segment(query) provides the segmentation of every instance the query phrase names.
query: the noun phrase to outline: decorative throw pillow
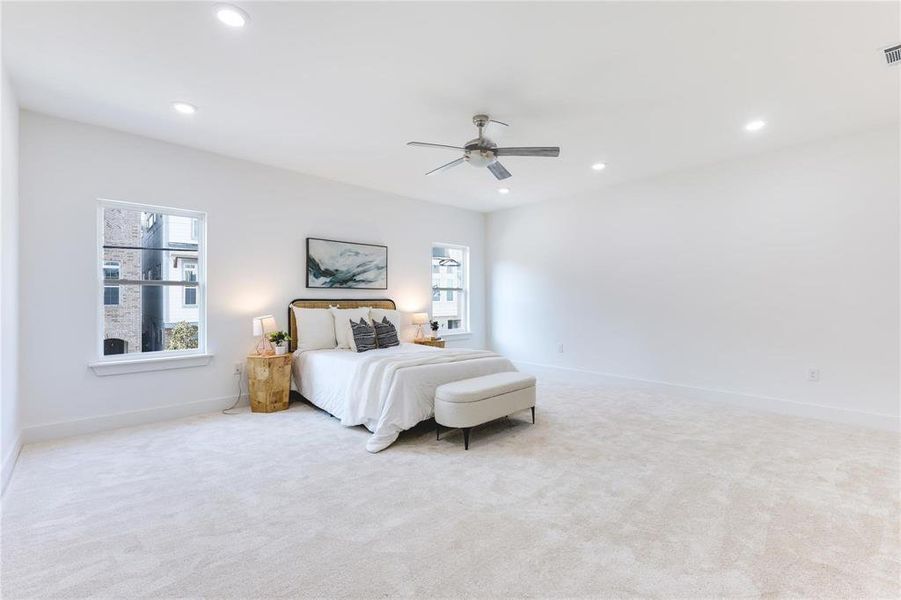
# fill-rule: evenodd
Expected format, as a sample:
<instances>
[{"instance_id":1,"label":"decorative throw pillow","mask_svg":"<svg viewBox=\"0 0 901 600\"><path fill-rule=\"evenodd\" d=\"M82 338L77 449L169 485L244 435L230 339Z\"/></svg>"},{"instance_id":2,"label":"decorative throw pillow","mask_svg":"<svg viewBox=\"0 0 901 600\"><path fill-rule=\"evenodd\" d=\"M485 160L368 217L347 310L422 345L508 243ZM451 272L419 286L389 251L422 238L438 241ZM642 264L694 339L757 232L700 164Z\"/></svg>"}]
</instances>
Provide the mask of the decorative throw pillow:
<instances>
[{"instance_id":1,"label":"decorative throw pillow","mask_svg":"<svg viewBox=\"0 0 901 600\"><path fill-rule=\"evenodd\" d=\"M373 322L378 348L385 348L399 346L397 330L394 324L389 321L387 317L383 317L382 322Z\"/></svg>"},{"instance_id":2,"label":"decorative throw pillow","mask_svg":"<svg viewBox=\"0 0 901 600\"><path fill-rule=\"evenodd\" d=\"M340 309L336 307L329 307L334 319L334 326L338 348L349 348L355 350L353 346L353 335L348 321L358 322L362 318L369 322L370 320L370 307L350 309Z\"/></svg>"},{"instance_id":3,"label":"decorative throw pillow","mask_svg":"<svg viewBox=\"0 0 901 600\"><path fill-rule=\"evenodd\" d=\"M376 348L376 330L374 326L367 323L362 317L359 323L355 323L349 320L353 335L354 342L357 352L365 352Z\"/></svg>"},{"instance_id":4,"label":"decorative throw pillow","mask_svg":"<svg viewBox=\"0 0 901 600\"><path fill-rule=\"evenodd\" d=\"M303 308L293 307L297 332L296 349L301 350L330 349L337 347L335 332L334 319L331 312L327 309Z\"/></svg>"},{"instance_id":5,"label":"decorative throw pillow","mask_svg":"<svg viewBox=\"0 0 901 600\"><path fill-rule=\"evenodd\" d=\"M370 315L370 320L374 322L382 322L385 317L396 327L398 338L401 343L410 343L414 341L418 327L412 324L412 314L397 310L383 309L372 308Z\"/></svg>"}]
</instances>

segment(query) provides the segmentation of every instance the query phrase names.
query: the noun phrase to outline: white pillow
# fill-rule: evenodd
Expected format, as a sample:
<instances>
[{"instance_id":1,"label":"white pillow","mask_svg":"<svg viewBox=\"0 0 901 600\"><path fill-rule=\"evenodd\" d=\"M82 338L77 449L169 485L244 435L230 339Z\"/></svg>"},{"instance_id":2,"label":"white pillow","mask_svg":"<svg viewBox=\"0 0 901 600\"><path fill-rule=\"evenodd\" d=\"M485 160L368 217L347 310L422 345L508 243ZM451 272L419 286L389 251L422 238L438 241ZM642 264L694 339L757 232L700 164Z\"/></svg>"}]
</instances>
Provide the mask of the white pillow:
<instances>
[{"instance_id":1,"label":"white pillow","mask_svg":"<svg viewBox=\"0 0 901 600\"><path fill-rule=\"evenodd\" d=\"M412 324L412 314L395 310L373 308L370 313L372 321L381 323L384 316L395 326L398 333L398 339L402 342L411 342L415 339L416 331L416 326Z\"/></svg>"},{"instance_id":2,"label":"white pillow","mask_svg":"<svg viewBox=\"0 0 901 600\"><path fill-rule=\"evenodd\" d=\"M297 331L296 350L334 349L337 345L335 331L334 319L329 309L304 308L293 306Z\"/></svg>"},{"instance_id":3,"label":"white pillow","mask_svg":"<svg viewBox=\"0 0 901 600\"><path fill-rule=\"evenodd\" d=\"M350 309L343 309L332 307L327 310L329 310L334 318L333 322L333 326L338 348L348 348L356 350L352 330L350 324L351 319L358 324L361 318L371 323L370 316L370 307Z\"/></svg>"}]
</instances>

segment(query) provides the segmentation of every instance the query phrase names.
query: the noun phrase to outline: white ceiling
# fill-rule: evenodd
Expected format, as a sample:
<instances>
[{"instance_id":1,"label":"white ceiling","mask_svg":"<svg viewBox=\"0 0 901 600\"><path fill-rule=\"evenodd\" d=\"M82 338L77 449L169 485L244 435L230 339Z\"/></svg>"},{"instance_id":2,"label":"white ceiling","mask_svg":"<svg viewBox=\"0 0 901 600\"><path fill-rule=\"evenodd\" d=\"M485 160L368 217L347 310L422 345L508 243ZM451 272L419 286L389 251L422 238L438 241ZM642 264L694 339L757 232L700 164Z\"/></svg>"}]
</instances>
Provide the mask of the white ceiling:
<instances>
[{"instance_id":1,"label":"white ceiling","mask_svg":"<svg viewBox=\"0 0 901 600\"><path fill-rule=\"evenodd\" d=\"M404 195L481 210L558 198L624 181L866 128L898 125L900 69L885 66L880 49L900 40L898 2L498 3L239 3L253 19L243 30L228 29L214 18L214 3L163 2L31 3L3 2L3 57L25 108ZM458 156L454 152L406 147L408 139L459 145L475 135L470 116L481 111L512 125L508 130L494 125L490 133L500 145L560 145L561 158L508 157L502 161L514 176L500 185L486 170L465 166L426 179L423 173ZM172 100L185 100L199 106L198 114L186 118L170 110ZM743 123L760 116L769 126L754 135L743 131ZM589 169L597 160L609 163L602 173ZM512 189L505 197L496 192L502 185Z\"/></svg>"}]
</instances>

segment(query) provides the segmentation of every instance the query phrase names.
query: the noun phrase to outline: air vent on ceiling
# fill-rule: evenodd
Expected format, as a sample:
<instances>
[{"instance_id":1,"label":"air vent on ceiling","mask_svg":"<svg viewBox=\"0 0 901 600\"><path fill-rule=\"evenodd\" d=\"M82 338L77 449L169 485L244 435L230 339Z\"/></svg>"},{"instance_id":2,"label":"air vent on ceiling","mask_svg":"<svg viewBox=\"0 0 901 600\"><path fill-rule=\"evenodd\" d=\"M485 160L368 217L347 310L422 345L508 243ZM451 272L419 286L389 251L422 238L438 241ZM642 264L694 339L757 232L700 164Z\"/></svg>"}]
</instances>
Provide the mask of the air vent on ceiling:
<instances>
[{"instance_id":1,"label":"air vent on ceiling","mask_svg":"<svg viewBox=\"0 0 901 600\"><path fill-rule=\"evenodd\" d=\"M884 49L885 59L886 57L887 64L891 65L901 63L901 45L897 45Z\"/></svg>"}]
</instances>

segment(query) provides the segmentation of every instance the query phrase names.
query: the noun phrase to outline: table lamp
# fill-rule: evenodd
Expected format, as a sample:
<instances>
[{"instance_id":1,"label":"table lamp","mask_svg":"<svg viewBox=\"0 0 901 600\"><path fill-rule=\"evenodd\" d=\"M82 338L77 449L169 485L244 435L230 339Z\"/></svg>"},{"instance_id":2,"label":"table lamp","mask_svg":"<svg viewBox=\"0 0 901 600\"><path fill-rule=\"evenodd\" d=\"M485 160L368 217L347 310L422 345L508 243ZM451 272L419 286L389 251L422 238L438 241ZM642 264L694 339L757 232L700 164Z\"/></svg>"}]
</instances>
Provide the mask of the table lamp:
<instances>
[{"instance_id":1,"label":"table lamp","mask_svg":"<svg viewBox=\"0 0 901 600\"><path fill-rule=\"evenodd\" d=\"M276 321L272 315L264 315L253 318L253 335L261 337L256 349L258 355L268 356L274 354L274 350L267 337L269 333L276 331L277 329Z\"/></svg>"},{"instance_id":2,"label":"table lamp","mask_svg":"<svg viewBox=\"0 0 901 600\"><path fill-rule=\"evenodd\" d=\"M428 313L413 313L412 318L412 322L414 325L418 325L418 329L416 337L417 340L421 340L425 338L422 326L427 323L429 323L429 317Z\"/></svg>"}]
</instances>

